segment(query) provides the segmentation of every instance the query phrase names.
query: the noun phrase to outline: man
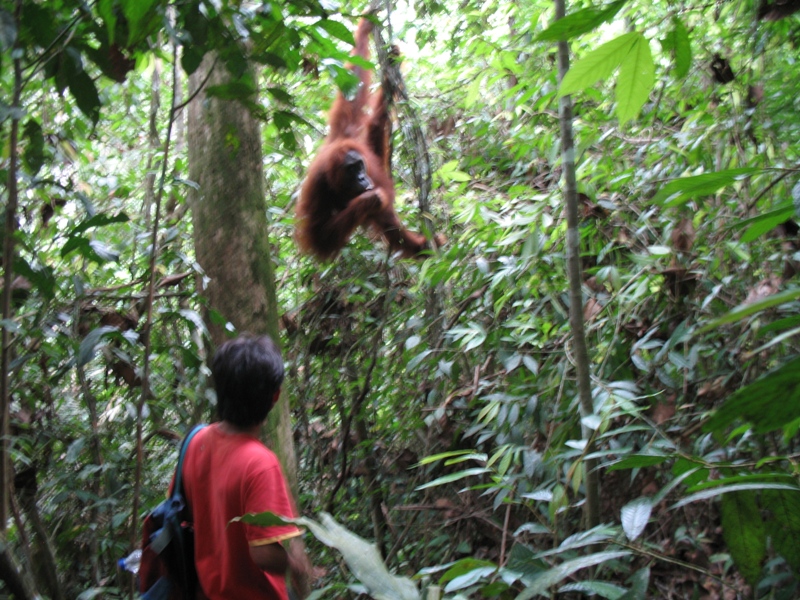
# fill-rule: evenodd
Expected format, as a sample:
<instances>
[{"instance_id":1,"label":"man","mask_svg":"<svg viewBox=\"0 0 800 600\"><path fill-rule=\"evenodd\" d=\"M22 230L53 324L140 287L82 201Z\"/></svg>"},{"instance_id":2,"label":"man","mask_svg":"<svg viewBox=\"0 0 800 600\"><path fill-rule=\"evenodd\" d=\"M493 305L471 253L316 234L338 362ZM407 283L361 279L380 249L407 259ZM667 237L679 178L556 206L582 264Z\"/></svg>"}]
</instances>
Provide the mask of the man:
<instances>
[{"instance_id":1,"label":"man","mask_svg":"<svg viewBox=\"0 0 800 600\"><path fill-rule=\"evenodd\" d=\"M283 363L278 349L269 337L244 335L221 345L214 356L212 370L217 399L217 411L221 420L200 431L191 442L186 454L183 474L186 499L192 513L195 533L195 561L202 592L211 600L284 600L288 598L285 577L288 569L294 582L307 581L309 564L298 536L302 533L294 526L259 527L231 521L233 517L267 511L283 516L295 517L296 512L276 456L259 441L258 433L269 412L278 399L284 375Z\"/></svg>"}]
</instances>

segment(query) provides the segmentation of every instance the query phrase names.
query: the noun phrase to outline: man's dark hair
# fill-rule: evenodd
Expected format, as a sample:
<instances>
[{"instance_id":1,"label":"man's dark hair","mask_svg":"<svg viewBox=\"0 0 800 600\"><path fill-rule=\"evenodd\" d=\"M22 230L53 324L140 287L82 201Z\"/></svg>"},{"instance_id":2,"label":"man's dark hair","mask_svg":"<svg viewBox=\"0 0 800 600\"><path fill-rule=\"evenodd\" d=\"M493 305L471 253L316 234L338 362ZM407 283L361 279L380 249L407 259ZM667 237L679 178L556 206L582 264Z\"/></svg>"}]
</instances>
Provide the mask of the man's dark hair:
<instances>
[{"instance_id":1,"label":"man's dark hair","mask_svg":"<svg viewBox=\"0 0 800 600\"><path fill-rule=\"evenodd\" d=\"M259 336L245 334L221 344L215 354L212 363L212 371L217 398L217 411L220 418L242 428L252 427L263 422L272 407L274 394L280 389L284 376L284 365L279 350L270 337L265 335Z\"/></svg>"}]
</instances>

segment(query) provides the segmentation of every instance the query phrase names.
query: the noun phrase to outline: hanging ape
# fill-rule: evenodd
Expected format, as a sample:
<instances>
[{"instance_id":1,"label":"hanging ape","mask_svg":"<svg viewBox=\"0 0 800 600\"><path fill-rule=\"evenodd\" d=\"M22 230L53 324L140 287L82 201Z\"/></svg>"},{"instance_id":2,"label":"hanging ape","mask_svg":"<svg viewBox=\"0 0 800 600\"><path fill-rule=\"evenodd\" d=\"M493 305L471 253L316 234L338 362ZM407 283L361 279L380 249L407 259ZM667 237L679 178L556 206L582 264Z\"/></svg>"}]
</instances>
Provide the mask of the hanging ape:
<instances>
[{"instance_id":1,"label":"hanging ape","mask_svg":"<svg viewBox=\"0 0 800 600\"><path fill-rule=\"evenodd\" d=\"M389 167L390 151L389 140L390 126L388 108L382 92L370 93L370 74L360 66L350 66L361 82L353 100L346 99L340 91L329 114L329 134L308 170L297 206L297 240L301 249L323 260L331 260L346 245L352 232L360 225L369 226L386 240L392 251L399 252L405 257L417 257L430 246L423 235L405 230L394 209L395 190ZM355 34L354 55L369 59L368 43L373 24L362 18Z\"/></svg>"}]
</instances>

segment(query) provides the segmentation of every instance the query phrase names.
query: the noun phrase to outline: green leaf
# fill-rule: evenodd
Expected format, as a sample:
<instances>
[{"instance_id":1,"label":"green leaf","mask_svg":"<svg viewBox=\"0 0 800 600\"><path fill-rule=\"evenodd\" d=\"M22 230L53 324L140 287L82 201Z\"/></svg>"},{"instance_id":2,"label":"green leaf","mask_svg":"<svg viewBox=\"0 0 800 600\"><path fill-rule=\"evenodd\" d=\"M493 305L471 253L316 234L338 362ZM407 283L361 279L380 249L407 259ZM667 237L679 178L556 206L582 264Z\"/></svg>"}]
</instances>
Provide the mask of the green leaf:
<instances>
[{"instance_id":1,"label":"green leaf","mask_svg":"<svg viewBox=\"0 0 800 600\"><path fill-rule=\"evenodd\" d=\"M491 470L486 468L472 468L443 476L415 488L417 490L421 490L446 484L465 478L483 474L491 472Z\"/></svg>"},{"instance_id":2,"label":"green leaf","mask_svg":"<svg viewBox=\"0 0 800 600\"><path fill-rule=\"evenodd\" d=\"M761 495L761 504L767 510L768 516L766 523L767 532L772 540L772 546L786 561L796 576L800 575L800 534L800 493L774 490L765 490Z\"/></svg>"},{"instance_id":3,"label":"green leaf","mask_svg":"<svg viewBox=\"0 0 800 600\"><path fill-rule=\"evenodd\" d=\"M215 97L226 100L239 100L249 98L254 95L256 91L251 81L241 79L239 80L219 85L209 86L206 90L207 97Z\"/></svg>"},{"instance_id":4,"label":"green leaf","mask_svg":"<svg viewBox=\"0 0 800 600\"><path fill-rule=\"evenodd\" d=\"M441 460L458 456L470 455L474 454L472 450L455 450L436 454L424 457L419 461L419 465L424 465L433 463Z\"/></svg>"},{"instance_id":5,"label":"green leaf","mask_svg":"<svg viewBox=\"0 0 800 600\"><path fill-rule=\"evenodd\" d=\"M727 494L722 498L721 509L721 520L723 537L729 549L734 562L745 579L753 586L759 581L761 570L761 565L766 553L766 529L761 517L760 510L756 502L756 494L750 490Z\"/></svg>"},{"instance_id":6,"label":"green leaf","mask_svg":"<svg viewBox=\"0 0 800 600\"><path fill-rule=\"evenodd\" d=\"M146 32L147 22L155 15L151 12L158 4L160 0L121 0L123 13L128 21L128 45L134 45L143 37Z\"/></svg>"},{"instance_id":7,"label":"green leaf","mask_svg":"<svg viewBox=\"0 0 800 600\"><path fill-rule=\"evenodd\" d=\"M795 211L791 201L788 201L773 209L759 214L754 217L742 220L734 224L735 228L748 227L739 239L745 243L752 242L765 233L770 231L794 216Z\"/></svg>"},{"instance_id":8,"label":"green leaf","mask_svg":"<svg viewBox=\"0 0 800 600\"><path fill-rule=\"evenodd\" d=\"M664 455L658 455L636 454L627 457L613 464L609 468L609 470L616 470L640 468L660 464L669 459L671 457Z\"/></svg>"},{"instance_id":9,"label":"green leaf","mask_svg":"<svg viewBox=\"0 0 800 600\"><path fill-rule=\"evenodd\" d=\"M19 256L15 256L13 268L14 272L28 279L31 283L45 298L52 299L55 295L56 284L56 279L52 268L48 266L41 266L33 267L29 263Z\"/></svg>"},{"instance_id":10,"label":"green leaf","mask_svg":"<svg viewBox=\"0 0 800 600\"><path fill-rule=\"evenodd\" d=\"M23 155L23 162L31 175L36 175L41 168L44 162L44 138L40 124L35 119L30 119L24 124L23 135L27 142L25 148Z\"/></svg>"},{"instance_id":11,"label":"green leaf","mask_svg":"<svg viewBox=\"0 0 800 600\"><path fill-rule=\"evenodd\" d=\"M722 325L737 322L754 314L770 308L794 301L800 297L800 288L794 288L769 296L761 300L747 304L739 305L721 317L713 320L706 325L695 331L695 335L705 333Z\"/></svg>"},{"instance_id":12,"label":"green leaf","mask_svg":"<svg viewBox=\"0 0 800 600\"><path fill-rule=\"evenodd\" d=\"M201 64L206 51L204 47L200 46L190 46L184 46L181 58L181 65L187 75L193 74Z\"/></svg>"},{"instance_id":13,"label":"green leaf","mask_svg":"<svg viewBox=\"0 0 800 600\"><path fill-rule=\"evenodd\" d=\"M350 45L354 45L355 43L354 37L349 27L338 21L327 19L322 19L313 25L323 30L332 36Z\"/></svg>"},{"instance_id":14,"label":"green leaf","mask_svg":"<svg viewBox=\"0 0 800 600\"><path fill-rule=\"evenodd\" d=\"M677 17L673 17L673 28L672 32L673 40L673 49L675 61L675 73L678 78L684 78L688 74L692 59L692 53L690 40L688 31L681 20Z\"/></svg>"},{"instance_id":15,"label":"green leaf","mask_svg":"<svg viewBox=\"0 0 800 600\"><path fill-rule=\"evenodd\" d=\"M539 34L533 41L565 41L596 29L600 25L612 19L628 0L619 0L606 6L591 6L568 15L561 19L556 21Z\"/></svg>"},{"instance_id":16,"label":"green leaf","mask_svg":"<svg viewBox=\"0 0 800 600\"><path fill-rule=\"evenodd\" d=\"M637 36L629 52L622 63L615 90L617 117L621 125L635 117L647 100L655 82L655 68L648 41L641 34L636 34Z\"/></svg>"},{"instance_id":17,"label":"green leaf","mask_svg":"<svg viewBox=\"0 0 800 600\"><path fill-rule=\"evenodd\" d=\"M621 65L642 35L635 32L631 32L609 41L575 63L567 73L561 83L558 94L562 96L578 92L611 75L613 71Z\"/></svg>"},{"instance_id":18,"label":"green leaf","mask_svg":"<svg viewBox=\"0 0 800 600\"><path fill-rule=\"evenodd\" d=\"M120 331L117 327L107 326L102 326L91 331L81 342L77 357L77 366L83 366L90 362L94 356L96 347L103 339L117 337L121 337Z\"/></svg>"},{"instance_id":19,"label":"green leaf","mask_svg":"<svg viewBox=\"0 0 800 600\"><path fill-rule=\"evenodd\" d=\"M88 254L89 246L89 239L81 236L70 236L60 250L60 256L63 258L72 252L78 249L82 249L81 254L85 256Z\"/></svg>"},{"instance_id":20,"label":"green leaf","mask_svg":"<svg viewBox=\"0 0 800 600\"><path fill-rule=\"evenodd\" d=\"M96 5L98 13L106 25L108 40L108 44L113 44L115 40L115 32L117 20L114 10L114 4L113 0L99 0Z\"/></svg>"},{"instance_id":21,"label":"green leaf","mask_svg":"<svg viewBox=\"0 0 800 600\"><path fill-rule=\"evenodd\" d=\"M286 104L292 104L292 97L285 89L278 87L270 87L265 91L273 97L279 101Z\"/></svg>"},{"instance_id":22,"label":"green leaf","mask_svg":"<svg viewBox=\"0 0 800 600\"><path fill-rule=\"evenodd\" d=\"M631 584L631 589L621 596L618 600L647 600L649 594L647 594L650 578L650 571L649 567L645 567L636 571L626 582L627 583Z\"/></svg>"},{"instance_id":23,"label":"green leaf","mask_svg":"<svg viewBox=\"0 0 800 600\"><path fill-rule=\"evenodd\" d=\"M72 463L76 462L85 446L86 442L86 438L80 437L70 444L65 455L64 460L67 463Z\"/></svg>"},{"instance_id":24,"label":"green leaf","mask_svg":"<svg viewBox=\"0 0 800 600\"><path fill-rule=\"evenodd\" d=\"M101 213L93 216L86 220L81 222L70 231L69 236L72 237L90 229L96 227L102 227L106 225L117 223L124 223L130 220L126 213L118 213L113 215L105 213Z\"/></svg>"},{"instance_id":25,"label":"green leaf","mask_svg":"<svg viewBox=\"0 0 800 600\"><path fill-rule=\"evenodd\" d=\"M800 357L797 357L770 373L738 390L725 401L712 415L704 426L703 431L718 432L740 418L752 424L756 433L763 433L785 427L800 417Z\"/></svg>"},{"instance_id":26,"label":"green leaf","mask_svg":"<svg viewBox=\"0 0 800 600\"><path fill-rule=\"evenodd\" d=\"M96 124L99 118L101 102L95 85L91 77L80 67L75 66L74 61L69 56L64 61L66 65L64 72L69 90L80 110Z\"/></svg>"},{"instance_id":27,"label":"green leaf","mask_svg":"<svg viewBox=\"0 0 800 600\"><path fill-rule=\"evenodd\" d=\"M684 205L688 200L699 196L710 195L727 186L732 184L744 176L756 174L760 169L749 167L733 169L676 179L661 188L653 198L653 203L663 203L666 207Z\"/></svg>"},{"instance_id":28,"label":"green leaf","mask_svg":"<svg viewBox=\"0 0 800 600\"><path fill-rule=\"evenodd\" d=\"M531 585L515 598L517 600L527 600L538 595L547 595L549 588L564 579L570 576L579 570L630 555L630 552L620 551L616 552L602 552L570 560L563 563L546 571L534 579Z\"/></svg>"}]
</instances>

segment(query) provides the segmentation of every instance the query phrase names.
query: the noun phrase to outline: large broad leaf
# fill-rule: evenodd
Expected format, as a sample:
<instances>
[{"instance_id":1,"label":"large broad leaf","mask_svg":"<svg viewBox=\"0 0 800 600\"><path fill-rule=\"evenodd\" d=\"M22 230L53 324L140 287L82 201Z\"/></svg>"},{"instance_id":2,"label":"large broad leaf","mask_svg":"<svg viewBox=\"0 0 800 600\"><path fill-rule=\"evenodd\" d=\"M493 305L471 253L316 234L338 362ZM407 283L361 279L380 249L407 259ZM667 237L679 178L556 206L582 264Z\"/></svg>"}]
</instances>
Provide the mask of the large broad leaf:
<instances>
[{"instance_id":1,"label":"large broad leaf","mask_svg":"<svg viewBox=\"0 0 800 600\"><path fill-rule=\"evenodd\" d=\"M582 90L601 80L609 77L616 68L620 67L628 55L641 38L641 34L632 31L604 44L574 64L567 73L561 83L559 90L559 96L571 94Z\"/></svg>"},{"instance_id":2,"label":"large broad leaf","mask_svg":"<svg viewBox=\"0 0 800 600\"><path fill-rule=\"evenodd\" d=\"M315 23L314 26L324 30L330 35L337 38L350 45L354 45L355 41L352 33L348 27L341 22L328 19L324 19Z\"/></svg>"},{"instance_id":3,"label":"large broad leaf","mask_svg":"<svg viewBox=\"0 0 800 600\"><path fill-rule=\"evenodd\" d=\"M132 45L138 42L140 38L146 35L146 25L154 16L153 10L158 4L160 0L121 0L123 13L128 21L128 44Z\"/></svg>"},{"instance_id":4,"label":"large broad leaf","mask_svg":"<svg viewBox=\"0 0 800 600\"><path fill-rule=\"evenodd\" d=\"M621 125L634 118L647 100L654 86L655 78L655 69L651 52L647 39L638 33L633 44L621 65L620 71L615 88L616 110L617 117Z\"/></svg>"},{"instance_id":5,"label":"large broad leaf","mask_svg":"<svg viewBox=\"0 0 800 600\"><path fill-rule=\"evenodd\" d=\"M721 520L724 538L735 564L748 583L754 585L759 581L761 570L761 565L766 553L766 529L761 517L760 510L756 502L756 493L751 491L741 491L734 493L728 494L723 497L721 505Z\"/></svg>"},{"instance_id":6,"label":"large broad leaf","mask_svg":"<svg viewBox=\"0 0 800 600\"><path fill-rule=\"evenodd\" d=\"M760 170L755 168L739 168L676 179L661 188L653 198L653 203L663 203L668 207L682 205L694 198L713 194L725 187L734 183L743 176L752 175Z\"/></svg>"},{"instance_id":7,"label":"large broad leaf","mask_svg":"<svg viewBox=\"0 0 800 600\"><path fill-rule=\"evenodd\" d=\"M787 290L783 292L769 296L759 301L741 305L736 307L721 317L715 319L694 332L696 335L701 334L714 329L722 325L737 322L761 311L790 302L800 298L800 288L796 288Z\"/></svg>"},{"instance_id":8,"label":"large broad leaf","mask_svg":"<svg viewBox=\"0 0 800 600\"><path fill-rule=\"evenodd\" d=\"M117 327L107 326L102 326L91 331L82 341L78 352L77 361L77 366L82 366L91 361L94 356L97 345L104 339L112 338L122 340L123 336Z\"/></svg>"},{"instance_id":9,"label":"large broad leaf","mask_svg":"<svg viewBox=\"0 0 800 600\"><path fill-rule=\"evenodd\" d=\"M303 517L293 519L283 518L268 512L256 515L250 514L232 520L262 526L268 526L289 523L293 523L306 528L322 543L339 551L356 579L367 588L369 594L377 600L419 600L420 596L415 584L409 579L390 574L375 546L343 527L327 513L321 513L319 522Z\"/></svg>"},{"instance_id":10,"label":"large broad leaf","mask_svg":"<svg viewBox=\"0 0 800 600\"><path fill-rule=\"evenodd\" d=\"M575 12L555 22L539 34L534 41L564 41L591 31L603 23L611 20L628 0L619 0L604 6L592 6Z\"/></svg>"},{"instance_id":11,"label":"large broad leaf","mask_svg":"<svg viewBox=\"0 0 800 600\"><path fill-rule=\"evenodd\" d=\"M800 418L800 357L797 357L763 377L737 391L724 402L704 425L704 430L711 432L720 431L738 419L744 420L752 424L755 431L761 433L783 428Z\"/></svg>"},{"instance_id":12,"label":"large broad leaf","mask_svg":"<svg viewBox=\"0 0 800 600\"><path fill-rule=\"evenodd\" d=\"M65 56L62 62L63 70L61 74L64 78L71 94L80 110L95 123L99 118L101 102L93 80L82 68L80 54L75 48L68 48L64 52Z\"/></svg>"},{"instance_id":13,"label":"large broad leaf","mask_svg":"<svg viewBox=\"0 0 800 600\"><path fill-rule=\"evenodd\" d=\"M96 4L96 8L98 13L106 25L108 40L109 44L113 44L115 40L115 33L117 20L114 8L114 4L113 0L99 0Z\"/></svg>"},{"instance_id":14,"label":"large broad leaf","mask_svg":"<svg viewBox=\"0 0 800 600\"><path fill-rule=\"evenodd\" d=\"M618 552L604 552L590 555L567 561L546 571L534 579L531 585L515 598L517 600L527 600L539 595L549 595L549 588L563 580L579 570L629 555L630 552L620 551Z\"/></svg>"},{"instance_id":15,"label":"large broad leaf","mask_svg":"<svg viewBox=\"0 0 800 600\"><path fill-rule=\"evenodd\" d=\"M639 537L644 530L648 522L652 512L653 504L651 499L646 497L641 497L625 505L621 510L621 520L623 528L628 539L632 541Z\"/></svg>"},{"instance_id":16,"label":"large broad leaf","mask_svg":"<svg viewBox=\"0 0 800 600\"><path fill-rule=\"evenodd\" d=\"M800 526L800 492L792 491L765 490L761 495L761 506L766 509L769 516L766 522L767 532L771 538L773 547L784 559L792 569L796 577L800 576Z\"/></svg>"},{"instance_id":17,"label":"large broad leaf","mask_svg":"<svg viewBox=\"0 0 800 600\"><path fill-rule=\"evenodd\" d=\"M732 225L735 229L740 229L747 227L745 231L739 240L746 243L753 241L765 233L770 231L794 216L795 212L792 201L789 200L770 210L762 212L753 217L741 220Z\"/></svg>"},{"instance_id":18,"label":"large broad leaf","mask_svg":"<svg viewBox=\"0 0 800 600\"><path fill-rule=\"evenodd\" d=\"M690 67L692 58L691 45L688 31L681 20L674 16L672 20L673 27L662 42L662 46L665 51L672 51L675 62L675 73L677 77L682 78L687 75Z\"/></svg>"}]
</instances>

